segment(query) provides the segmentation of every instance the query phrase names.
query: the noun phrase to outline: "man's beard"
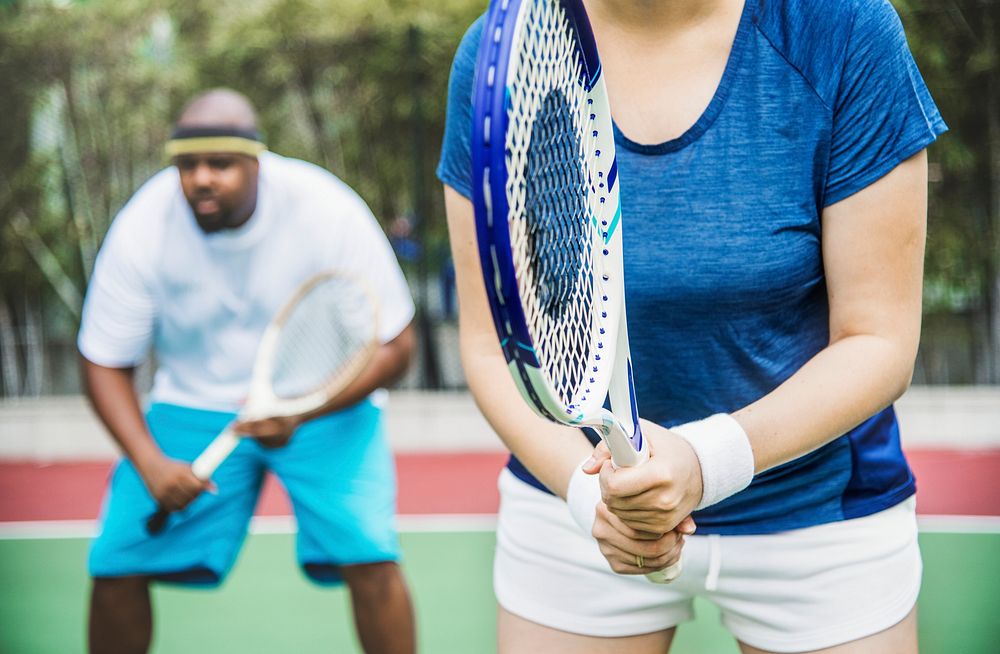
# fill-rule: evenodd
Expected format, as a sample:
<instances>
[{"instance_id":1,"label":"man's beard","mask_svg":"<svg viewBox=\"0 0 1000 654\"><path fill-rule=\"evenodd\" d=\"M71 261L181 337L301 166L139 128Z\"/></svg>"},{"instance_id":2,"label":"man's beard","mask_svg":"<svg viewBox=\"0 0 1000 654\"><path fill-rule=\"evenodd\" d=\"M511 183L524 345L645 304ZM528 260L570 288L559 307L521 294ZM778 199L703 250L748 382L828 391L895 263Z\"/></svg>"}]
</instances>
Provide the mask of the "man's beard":
<instances>
[{"instance_id":1,"label":"man's beard","mask_svg":"<svg viewBox=\"0 0 1000 654\"><path fill-rule=\"evenodd\" d=\"M232 212L220 208L218 211L206 214L202 214L195 211L193 212L197 223L204 233L214 233L231 227Z\"/></svg>"}]
</instances>

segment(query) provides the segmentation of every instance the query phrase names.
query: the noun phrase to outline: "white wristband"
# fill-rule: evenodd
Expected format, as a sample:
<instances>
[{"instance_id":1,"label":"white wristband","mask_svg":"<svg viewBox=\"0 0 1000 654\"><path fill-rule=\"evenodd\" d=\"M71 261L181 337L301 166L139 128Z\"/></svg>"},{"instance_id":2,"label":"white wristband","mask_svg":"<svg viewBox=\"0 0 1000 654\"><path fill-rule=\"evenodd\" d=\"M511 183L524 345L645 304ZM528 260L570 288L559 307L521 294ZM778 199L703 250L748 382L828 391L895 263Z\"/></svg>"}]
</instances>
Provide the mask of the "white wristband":
<instances>
[{"instance_id":1,"label":"white wristband","mask_svg":"<svg viewBox=\"0 0 1000 654\"><path fill-rule=\"evenodd\" d=\"M599 476L586 474L582 469L583 460L581 464L576 467L568 485L566 502L574 520L588 537L592 535L593 525L595 521L597 504L603 501L601 493Z\"/></svg>"},{"instance_id":2,"label":"white wristband","mask_svg":"<svg viewBox=\"0 0 1000 654\"><path fill-rule=\"evenodd\" d=\"M694 450L700 463L703 483L703 495L696 511L715 504L748 487L754 475L754 455L747 435L741 426L731 415L719 413L701 420L672 427L671 430L684 438Z\"/></svg>"}]
</instances>

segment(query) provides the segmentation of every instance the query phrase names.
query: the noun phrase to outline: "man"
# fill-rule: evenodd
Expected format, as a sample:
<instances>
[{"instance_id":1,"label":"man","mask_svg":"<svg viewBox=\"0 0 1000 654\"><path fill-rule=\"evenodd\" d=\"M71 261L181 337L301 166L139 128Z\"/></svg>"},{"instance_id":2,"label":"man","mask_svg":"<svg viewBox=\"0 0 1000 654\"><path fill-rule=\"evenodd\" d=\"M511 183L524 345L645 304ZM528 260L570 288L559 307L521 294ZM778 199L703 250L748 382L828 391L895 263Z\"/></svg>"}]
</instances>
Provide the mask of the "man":
<instances>
[{"instance_id":1,"label":"man","mask_svg":"<svg viewBox=\"0 0 1000 654\"><path fill-rule=\"evenodd\" d=\"M402 377L414 347L412 299L388 242L364 202L336 177L314 166L267 152L258 134L254 111L246 98L230 90L213 90L194 98L181 113L166 151L174 164L144 184L116 218L102 246L88 293L79 339L84 381L92 405L125 455L109 483L100 533L92 546L89 565L93 579L89 631L91 653L148 651L152 627L149 587L152 580L212 587L222 582L239 552L265 471L274 471L290 494L298 522L298 557L305 574L317 584L348 584L359 638L366 652L412 652L415 646L412 607L397 561L394 467L380 423L379 389ZM207 483L194 476L189 464L234 416L247 392L256 348L266 324L303 281L329 267L365 276L380 301L379 349L363 374L324 408L308 416L258 420L237 425L246 437ZM133 372L152 348L158 367L145 416L133 385ZM148 536L143 525L157 504L173 512L162 535Z\"/></svg>"}]
</instances>

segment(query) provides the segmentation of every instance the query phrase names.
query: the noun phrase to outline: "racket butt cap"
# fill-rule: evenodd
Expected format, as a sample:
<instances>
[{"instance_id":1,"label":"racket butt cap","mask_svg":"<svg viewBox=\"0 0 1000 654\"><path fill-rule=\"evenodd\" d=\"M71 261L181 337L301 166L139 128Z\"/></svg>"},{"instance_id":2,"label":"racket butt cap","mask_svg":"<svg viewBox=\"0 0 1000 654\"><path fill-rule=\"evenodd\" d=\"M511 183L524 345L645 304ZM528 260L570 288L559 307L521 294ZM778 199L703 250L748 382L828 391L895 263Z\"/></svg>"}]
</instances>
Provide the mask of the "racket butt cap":
<instances>
[{"instance_id":1,"label":"racket butt cap","mask_svg":"<svg viewBox=\"0 0 1000 654\"><path fill-rule=\"evenodd\" d=\"M675 580L680 576L682 569L681 562L678 562L673 565L664 569L652 572L646 574L647 579L653 583L662 584L668 584Z\"/></svg>"},{"instance_id":2,"label":"racket butt cap","mask_svg":"<svg viewBox=\"0 0 1000 654\"><path fill-rule=\"evenodd\" d=\"M146 523L146 529L148 534L152 536L160 534L164 529L170 513L163 509L160 509L148 519Z\"/></svg>"}]
</instances>

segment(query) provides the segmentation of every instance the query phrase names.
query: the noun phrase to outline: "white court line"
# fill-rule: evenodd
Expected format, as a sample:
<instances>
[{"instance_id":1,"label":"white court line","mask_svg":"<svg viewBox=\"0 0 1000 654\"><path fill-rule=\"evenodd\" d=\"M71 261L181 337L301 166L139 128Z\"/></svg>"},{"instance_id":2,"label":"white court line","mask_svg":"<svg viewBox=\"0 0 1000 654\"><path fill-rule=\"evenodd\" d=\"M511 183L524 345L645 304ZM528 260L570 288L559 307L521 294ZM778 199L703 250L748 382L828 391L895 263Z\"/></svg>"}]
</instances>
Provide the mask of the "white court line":
<instances>
[{"instance_id":1,"label":"white court line","mask_svg":"<svg viewBox=\"0 0 1000 654\"><path fill-rule=\"evenodd\" d=\"M996 534L1000 533L1000 516L952 515L918 515L918 525L921 533L951 533L962 534L971 533Z\"/></svg>"},{"instance_id":2,"label":"white court line","mask_svg":"<svg viewBox=\"0 0 1000 654\"><path fill-rule=\"evenodd\" d=\"M496 529L496 514L429 514L425 515L403 515L398 518L398 526L401 533L437 533L490 532ZM48 520L42 521L0 522L0 540L91 538L96 532L96 523L92 520ZM924 515L917 518L921 533L986 534L1000 534L1000 516ZM291 516L256 516L251 521L250 532L254 534L289 534L295 532L295 525Z\"/></svg>"},{"instance_id":3,"label":"white court line","mask_svg":"<svg viewBox=\"0 0 1000 654\"><path fill-rule=\"evenodd\" d=\"M49 520L43 521L0 522L0 540L41 539L58 539L89 538L95 534L95 520Z\"/></svg>"},{"instance_id":4,"label":"white court line","mask_svg":"<svg viewBox=\"0 0 1000 654\"><path fill-rule=\"evenodd\" d=\"M436 533L491 532L496 530L496 514L429 514L427 515L400 515L397 522L400 533ZM92 538L96 532L96 520L42 520L38 521L0 522L0 540ZM295 532L295 524L291 516L256 516L251 520L250 532L254 534L289 534Z\"/></svg>"},{"instance_id":5,"label":"white court line","mask_svg":"<svg viewBox=\"0 0 1000 654\"><path fill-rule=\"evenodd\" d=\"M491 532L496 530L496 514L409 514L397 517L397 525L400 533L428 533ZM256 534L286 534L296 532L295 523L291 516L256 516L251 521L250 532ZM0 523L0 534L2 534L2 523Z\"/></svg>"}]
</instances>

